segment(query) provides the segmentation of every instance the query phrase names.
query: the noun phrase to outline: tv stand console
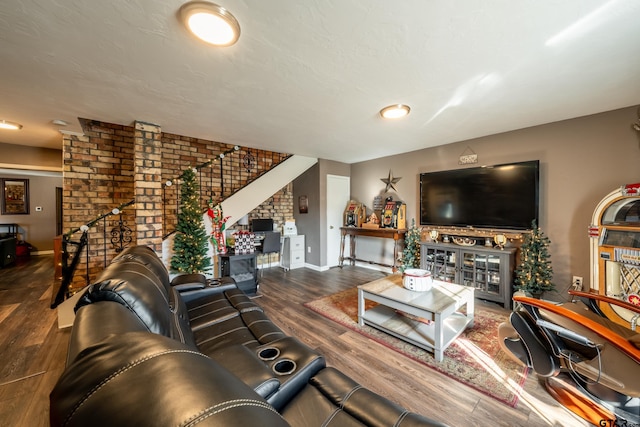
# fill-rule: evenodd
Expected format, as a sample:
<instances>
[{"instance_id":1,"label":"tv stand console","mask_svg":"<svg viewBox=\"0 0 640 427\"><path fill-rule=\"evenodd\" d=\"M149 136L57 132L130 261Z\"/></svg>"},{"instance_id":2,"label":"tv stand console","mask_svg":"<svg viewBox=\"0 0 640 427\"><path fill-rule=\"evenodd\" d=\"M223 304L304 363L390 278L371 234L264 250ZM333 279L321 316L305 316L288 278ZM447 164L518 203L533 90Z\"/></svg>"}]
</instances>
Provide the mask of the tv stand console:
<instances>
[{"instance_id":1,"label":"tv stand console","mask_svg":"<svg viewBox=\"0 0 640 427\"><path fill-rule=\"evenodd\" d=\"M433 278L441 281L450 282L475 288L475 297L500 303L506 308L511 308L512 304L513 284L513 278L516 248L506 248L502 249L484 246L464 246L451 243L430 242L424 241L421 245L421 268L432 272Z\"/></svg>"}]
</instances>

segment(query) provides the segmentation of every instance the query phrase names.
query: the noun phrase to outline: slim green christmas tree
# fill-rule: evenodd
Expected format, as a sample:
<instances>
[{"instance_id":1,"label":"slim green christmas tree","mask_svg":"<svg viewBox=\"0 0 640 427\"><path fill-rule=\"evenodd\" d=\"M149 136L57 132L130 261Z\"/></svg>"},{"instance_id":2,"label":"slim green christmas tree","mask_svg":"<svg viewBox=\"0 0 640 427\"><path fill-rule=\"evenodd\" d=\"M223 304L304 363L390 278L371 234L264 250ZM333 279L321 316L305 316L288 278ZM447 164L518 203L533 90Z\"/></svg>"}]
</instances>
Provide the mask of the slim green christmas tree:
<instances>
[{"instance_id":1,"label":"slim green christmas tree","mask_svg":"<svg viewBox=\"0 0 640 427\"><path fill-rule=\"evenodd\" d=\"M211 268L211 260L208 254L208 237L205 230L203 220L203 213L199 201L199 186L194 169L189 168L182 174L181 181L180 211L178 215L177 232L174 242L174 254L171 260L171 267L173 271L191 274L196 273L203 273Z\"/></svg>"},{"instance_id":2,"label":"slim green christmas tree","mask_svg":"<svg viewBox=\"0 0 640 427\"><path fill-rule=\"evenodd\" d=\"M550 241L539 228L534 220L532 223L532 232L526 236L520 249L520 263L516 270L516 289L527 292L535 296L539 296L542 292L556 289L552 282L553 272L550 259L549 250Z\"/></svg>"},{"instance_id":3,"label":"slim green christmas tree","mask_svg":"<svg viewBox=\"0 0 640 427\"><path fill-rule=\"evenodd\" d=\"M402 257L400 271L403 272L407 269L412 268L420 268L420 253L421 229L415 226L415 219L412 219L411 227L405 232L404 247L402 254Z\"/></svg>"}]
</instances>

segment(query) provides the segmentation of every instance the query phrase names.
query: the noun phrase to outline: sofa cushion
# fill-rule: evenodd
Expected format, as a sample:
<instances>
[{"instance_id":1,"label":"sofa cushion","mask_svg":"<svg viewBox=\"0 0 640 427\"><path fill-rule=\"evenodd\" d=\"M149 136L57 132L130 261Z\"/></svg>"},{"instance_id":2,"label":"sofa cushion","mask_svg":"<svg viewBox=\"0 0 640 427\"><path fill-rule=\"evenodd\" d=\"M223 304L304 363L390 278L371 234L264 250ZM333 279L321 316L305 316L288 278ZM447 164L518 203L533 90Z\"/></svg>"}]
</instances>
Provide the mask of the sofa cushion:
<instances>
[{"instance_id":1,"label":"sofa cushion","mask_svg":"<svg viewBox=\"0 0 640 427\"><path fill-rule=\"evenodd\" d=\"M169 292L153 272L143 263L122 261L117 264L110 265L100 277L101 281L90 285L76 305L76 310L85 305L100 301L111 301L119 303L131 310L147 327L150 332L170 337L189 344L194 342L192 332L189 326L185 307L174 289Z\"/></svg>"},{"instance_id":2,"label":"sofa cushion","mask_svg":"<svg viewBox=\"0 0 640 427\"><path fill-rule=\"evenodd\" d=\"M281 412L285 419L292 425L314 425L347 427L364 425L374 427L397 426L397 427L428 426L444 427L445 425L415 413L410 412L387 399L365 388L334 368L329 367L322 370L310 380L308 385L287 404Z\"/></svg>"},{"instance_id":3,"label":"sofa cushion","mask_svg":"<svg viewBox=\"0 0 640 427\"><path fill-rule=\"evenodd\" d=\"M86 349L62 375L50 395L50 425L55 426L157 426L238 426L242 425L283 426L288 425L275 410L252 389L211 359L172 339L147 333L131 332L108 337L102 342Z\"/></svg>"},{"instance_id":4,"label":"sofa cushion","mask_svg":"<svg viewBox=\"0 0 640 427\"><path fill-rule=\"evenodd\" d=\"M208 294L187 303L189 321L192 329L195 332L210 325L221 322L234 317L238 317L239 313L230 303L223 293L216 293L214 294Z\"/></svg>"},{"instance_id":5,"label":"sofa cushion","mask_svg":"<svg viewBox=\"0 0 640 427\"><path fill-rule=\"evenodd\" d=\"M125 249L112 260L110 265L126 262L136 262L147 266L148 269L153 272L167 290L170 287L169 276L165 266L162 261L150 247L142 245L137 245L135 246L131 246Z\"/></svg>"},{"instance_id":6,"label":"sofa cushion","mask_svg":"<svg viewBox=\"0 0 640 427\"><path fill-rule=\"evenodd\" d=\"M247 327L240 316L235 316L225 320L211 324L204 328L194 331L195 342L197 346L203 353L208 354L219 348L231 345L239 344L254 348L260 344L255 337Z\"/></svg>"},{"instance_id":7,"label":"sofa cushion","mask_svg":"<svg viewBox=\"0 0 640 427\"><path fill-rule=\"evenodd\" d=\"M251 311L246 311L241 313L241 317L243 321L260 344L265 344L275 340L277 340L286 336L283 331L270 320L264 312L253 310Z\"/></svg>"},{"instance_id":8,"label":"sofa cushion","mask_svg":"<svg viewBox=\"0 0 640 427\"><path fill-rule=\"evenodd\" d=\"M254 303L242 290L237 288L223 292L225 296L232 306L237 310L241 312L252 311L256 310L259 311L263 311L261 307Z\"/></svg>"},{"instance_id":9,"label":"sofa cushion","mask_svg":"<svg viewBox=\"0 0 640 427\"><path fill-rule=\"evenodd\" d=\"M81 352L81 351L102 341L111 335L137 331L142 332L150 332L145 324L130 310L122 304L106 301L102 301L86 306L80 307L76 314L71 332L67 356L67 367Z\"/></svg>"}]
</instances>

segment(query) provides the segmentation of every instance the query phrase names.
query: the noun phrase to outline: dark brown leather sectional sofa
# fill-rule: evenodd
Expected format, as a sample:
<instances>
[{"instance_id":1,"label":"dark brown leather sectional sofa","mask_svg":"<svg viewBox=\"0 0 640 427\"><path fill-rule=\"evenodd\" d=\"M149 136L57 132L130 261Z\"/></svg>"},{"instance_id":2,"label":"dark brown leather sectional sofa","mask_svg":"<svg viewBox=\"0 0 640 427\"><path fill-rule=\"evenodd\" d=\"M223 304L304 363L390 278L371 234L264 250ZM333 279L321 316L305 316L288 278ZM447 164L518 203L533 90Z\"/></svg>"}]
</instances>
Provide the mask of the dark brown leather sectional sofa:
<instances>
[{"instance_id":1,"label":"dark brown leather sectional sofa","mask_svg":"<svg viewBox=\"0 0 640 427\"><path fill-rule=\"evenodd\" d=\"M408 411L385 398L368 390L332 367L327 367L324 357L295 338L285 334L271 321L260 307L244 295L229 278L213 285L182 277L171 284L165 266L149 247L136 246L126 250L113 260L95 283L87 288L76 307L76 317L72 328L66 369L50 394L50 417L52 426L301 426L443 426L438 422Z\"/></svg>"}]
</instances>

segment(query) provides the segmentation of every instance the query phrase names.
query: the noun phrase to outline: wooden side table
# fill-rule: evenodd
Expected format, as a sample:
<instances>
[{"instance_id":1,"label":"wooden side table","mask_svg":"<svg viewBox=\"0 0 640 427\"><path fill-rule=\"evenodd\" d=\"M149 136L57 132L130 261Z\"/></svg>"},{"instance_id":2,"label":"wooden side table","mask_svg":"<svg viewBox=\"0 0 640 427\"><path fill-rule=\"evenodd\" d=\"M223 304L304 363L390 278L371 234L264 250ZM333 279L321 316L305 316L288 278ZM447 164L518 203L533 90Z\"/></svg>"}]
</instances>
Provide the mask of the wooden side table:
<instances>
[{"instance_id":1,"label":"wooden side table","mask_svg":"<svg viewBox=\"0 0 640 427\"><path fill-rule=\"evenodd\" d=\"M339 266L342 267L345 259L350 261L350 265L354 265L356 261L379 265L387 267L391 267L393 272L398 271L398 266L397 262L399 249L404 243L404 237L406 233L407 229L379 228L347 227L341 227L341 244L340 251ZM366 260L360 259L356 257L356 238L359 236L372 237L390 239L394 239L394 245L393 264L387 264ZM344 256L344 252L346 236L349 236L349 246L350 250L348 258Z\"/></svg>"}]
</instances>

